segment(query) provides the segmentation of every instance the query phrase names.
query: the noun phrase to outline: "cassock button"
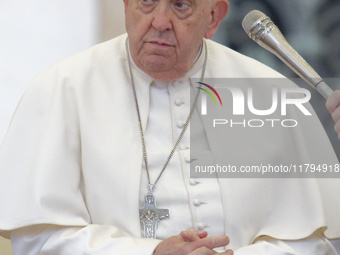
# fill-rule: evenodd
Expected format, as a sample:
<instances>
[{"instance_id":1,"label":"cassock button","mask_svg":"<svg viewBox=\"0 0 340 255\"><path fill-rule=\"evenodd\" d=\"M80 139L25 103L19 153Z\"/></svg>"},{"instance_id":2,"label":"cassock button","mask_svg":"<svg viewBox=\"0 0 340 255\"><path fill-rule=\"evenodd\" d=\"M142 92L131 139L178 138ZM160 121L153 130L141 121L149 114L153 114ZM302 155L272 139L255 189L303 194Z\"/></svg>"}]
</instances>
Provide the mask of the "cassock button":
<instances>
[{"instance_id":1,"label":"cassock button","mask_svg":"<svg viewBox=\"0 0 340 255\"><path fill-rule=\"evenodd\" d=\"M194 199L193 202L193 204L197 207L201 205L203 203L199 200L197 199Z\"/></svg>"},{"instance_id":2,"label":"cassock button","mask_svg":"<svg viewBox=\"0 0 340 255\"><path fill-rule=\"evenodd\" d=\"M182 129L183 128L185 123L182 121L178 121L177 123L177 127L180 129Z\"/></svg>"},{"instance_id":3,"label":"cassock button","mask_svg":"<svg viewBox=\"0 0 340 255\"><path fill-rule=\"evenodd\" d=\"M198 182L194 179L190 179L190 181L189 182L191 186L194 186L198 184Z\"/></svg>"},{"instance_id":4,"label":"cassock button","mask_svg":"<svg viewBox=\"0 0 340 255\"><path fill-rule=\"evenodd\" d=\"M179 99L176 99L175 102L176 106L180 106L184 103Z\"/></svg>"},{"instance_id":5,"label":"cassock button","mask_svg":"<svg viewBox=\"0 0 340 255\"><path fill-rule=\"evenodd\" d=\"M191 164L191 158L190 157L186 157L185 160L185 162L189 164L190 162Z\"/></svg>"},{"instance_id":6,"label":"cassock button","mask_svg":"<svg viewBox=\"0 0 340 255\"><path fill-rule=\"evenodd\" d=\"M197 230L201 231L205 229L205 225L201 223L198 223L196 227L197 229Z\"/></svg>"}]
</instances>

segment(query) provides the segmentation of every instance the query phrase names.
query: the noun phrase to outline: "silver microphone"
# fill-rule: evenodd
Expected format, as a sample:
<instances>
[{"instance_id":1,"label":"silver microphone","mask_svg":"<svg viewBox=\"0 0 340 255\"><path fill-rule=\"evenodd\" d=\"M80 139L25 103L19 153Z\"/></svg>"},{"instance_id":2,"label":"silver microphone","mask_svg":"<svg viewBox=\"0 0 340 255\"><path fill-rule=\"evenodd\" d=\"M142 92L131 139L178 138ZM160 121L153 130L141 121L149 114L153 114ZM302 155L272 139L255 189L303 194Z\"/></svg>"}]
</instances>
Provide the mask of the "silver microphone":
<instances>
[{"instance_id":1,"label":"silver microphone","mask_svg":"<svg viewBox=\"0 0 340 255\"><path fill-rule=\"evenodd\" d=\"M302 78L322 95L326 99L332 94L333 90L329 87L312 67L291 47L276 25L272 22L270 18L263 13L257 10L253 10L246 15L242 22L243 28L250 38L261 46L275 55L280 59L298 75Z\"/></svg>"}]
</instances>

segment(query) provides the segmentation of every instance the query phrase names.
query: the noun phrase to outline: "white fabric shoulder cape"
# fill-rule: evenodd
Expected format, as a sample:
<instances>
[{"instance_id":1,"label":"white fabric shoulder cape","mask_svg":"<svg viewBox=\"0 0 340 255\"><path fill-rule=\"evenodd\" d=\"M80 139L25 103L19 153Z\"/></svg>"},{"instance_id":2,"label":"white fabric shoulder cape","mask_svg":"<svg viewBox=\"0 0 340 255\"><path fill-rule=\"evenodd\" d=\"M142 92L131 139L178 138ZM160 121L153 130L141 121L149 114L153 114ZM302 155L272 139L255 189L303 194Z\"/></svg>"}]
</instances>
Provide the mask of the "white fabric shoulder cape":
<instances>
[{"instance_id":1,"label":"white fabric shoulder cape","mask_svg":"<svg viewBox=\"0 0 340 255\"><path fill-rule=\"evenodd\" d=\"M20 103L0 151L0 234L6 237L10 230L36 224L51 224L65 226L110 225L131 236L140 237L140 226L138 212L138 198L142 160L142 152L124 46L126 34L117 38L94 47L53 66L38 76L30 85ZM331 238L340 237L340 207L339 203L340 186L337 180L292 179L220 179L221 184L226 221L226 234L240 246L246 245L262 235L289 240L307 237L315 231L328 225L327 236ZM282 77L266 66L211 41L207 41L209 55L206 77ZM338 163L320 124L315 117L303 124L303 128L307 128L308 132L296 131L296 135L309 146L319 146L319 157L324 158L329 163ZM304 150L307 155L302 155L305 159L314 156L311 149L297 144L287 144L287 149ZM242 146L251 140L251 149L261 144L253 137L239 137L236 144ZM147 119L148 100L140 102L143 121ZM316 133L323 138L315 142L308 135ZM207 134L209 140L215 140L213 134ZM139 82L147 81L150 77L144 76ZM264 155L271 148L262 148ZM140 96L145 92L137 89Z\"/></svg>"}]
</instances>

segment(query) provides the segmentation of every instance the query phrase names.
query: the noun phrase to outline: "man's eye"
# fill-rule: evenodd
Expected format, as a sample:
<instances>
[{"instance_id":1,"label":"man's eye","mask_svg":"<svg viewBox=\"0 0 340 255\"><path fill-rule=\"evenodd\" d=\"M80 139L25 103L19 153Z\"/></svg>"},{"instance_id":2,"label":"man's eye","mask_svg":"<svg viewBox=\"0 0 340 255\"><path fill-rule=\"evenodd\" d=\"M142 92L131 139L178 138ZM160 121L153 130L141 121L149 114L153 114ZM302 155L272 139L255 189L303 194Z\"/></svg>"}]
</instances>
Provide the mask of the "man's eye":
<instances>
[{"instance_id":1,"label":"man's eye","mask_svg":"<svg viewBox=\"0 0 340 255\"><path fill-rule=\"evenodd\" d=\"M138 2L139 8L146 13L149 13L155 6L156 1L159 1L157 0L139 0Z\"/></svg>"},{"instance_id":2,"label":"man's eye","mask_svg":"<svg viewBox=\"0 0 340 255\"><path fill-rule=\"evenodd\" d=\"M174 6L175 4L175 8L176 7L180 9L188 8L190 6L188 2L189 1L183 1L181 2L175 2Z\"/></svg>"}]
</instances>

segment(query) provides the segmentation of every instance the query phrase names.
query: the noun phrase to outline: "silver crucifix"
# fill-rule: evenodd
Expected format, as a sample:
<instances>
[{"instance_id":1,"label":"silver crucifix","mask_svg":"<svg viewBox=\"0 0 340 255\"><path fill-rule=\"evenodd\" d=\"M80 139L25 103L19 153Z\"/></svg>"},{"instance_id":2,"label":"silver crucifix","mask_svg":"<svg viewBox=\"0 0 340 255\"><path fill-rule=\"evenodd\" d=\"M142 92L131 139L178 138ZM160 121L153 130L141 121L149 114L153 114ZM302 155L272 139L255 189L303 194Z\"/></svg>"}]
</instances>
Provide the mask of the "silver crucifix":
<instances>
[{"instance_id":1,"label":"silver crucifix","mask_svg":"<svg viewBox=\"0 0 340 255\"><path fill-rule=\"evenodd\" d=\"M143 224L144 228L144 238L156 238L156 232L157 226L159 221L166 219L169 219L170 215L169 214L169 210L167 209L160 209L156 208L156 200L154 195L150 192L144 197L144 206L143 208L139 210L140 219Z\"/></svg>"}]
</instances>

